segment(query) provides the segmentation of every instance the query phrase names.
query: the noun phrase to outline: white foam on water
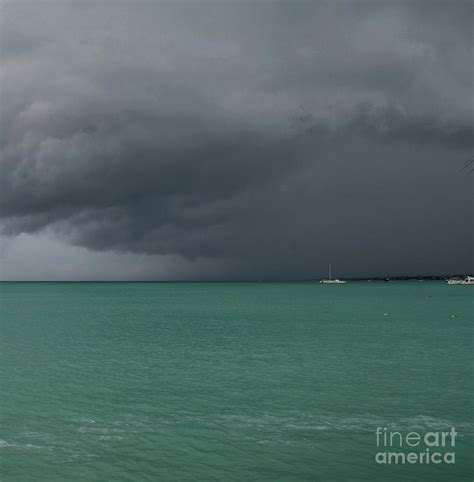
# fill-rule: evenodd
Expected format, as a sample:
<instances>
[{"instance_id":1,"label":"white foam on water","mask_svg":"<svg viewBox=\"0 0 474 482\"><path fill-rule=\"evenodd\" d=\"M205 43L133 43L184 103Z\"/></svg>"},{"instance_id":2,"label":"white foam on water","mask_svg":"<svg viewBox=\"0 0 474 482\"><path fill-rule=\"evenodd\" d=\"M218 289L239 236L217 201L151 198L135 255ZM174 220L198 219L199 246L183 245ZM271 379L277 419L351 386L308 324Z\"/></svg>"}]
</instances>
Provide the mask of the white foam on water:
<instances>
[{"instance_id":1,"label":"white foam on water","mask_svg":"<svg viewBox=\"0 0 474 482\"><path fill-rule=\"evenodd\" d=\"M291 431L312 431L355 432L372 432L378 427L386 427L396 430L404 431L417 430L445 430L455 427L466 436L472 435L474 431L474 424L466 421L456 421L433 417L422 414L403 418L398 416L388 417L383 417L375 415L349 416L344 417L336 416L315 416L309 415L300 417L250 416L236 415L217 415L217 419L241 428L250 427L264 427L268 429L274 428L279 430L284 429Z\"/></svg>"}]
</instances>

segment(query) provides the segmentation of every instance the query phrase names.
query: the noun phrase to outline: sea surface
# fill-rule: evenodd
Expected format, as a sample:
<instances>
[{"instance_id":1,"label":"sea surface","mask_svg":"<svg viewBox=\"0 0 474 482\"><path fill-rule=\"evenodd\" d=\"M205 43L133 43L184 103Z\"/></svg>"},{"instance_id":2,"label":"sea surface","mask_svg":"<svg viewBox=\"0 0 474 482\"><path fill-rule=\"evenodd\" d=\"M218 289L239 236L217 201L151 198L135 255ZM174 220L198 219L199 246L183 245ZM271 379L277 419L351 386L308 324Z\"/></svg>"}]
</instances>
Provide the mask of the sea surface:
<instances>
[{"instance_id":1,"label":"sea surface","mask_svg":"<svg viewBox=\"0 0 474 482\"><path fill-rule=\"evenodd\" d=\"M473 480L474 427L473 420L473 287L427 282L355 282L342 285L299 283L0 283L0 480L4 482L131 481L263 481L465 482ZM407 434L456 430L455 447L441 447L440 453L455 452L455 463L376 463L376 454L385 448L376 445L376 427ZM426 445L409 450L426 453Z\"/></svg>"}]
</instances>

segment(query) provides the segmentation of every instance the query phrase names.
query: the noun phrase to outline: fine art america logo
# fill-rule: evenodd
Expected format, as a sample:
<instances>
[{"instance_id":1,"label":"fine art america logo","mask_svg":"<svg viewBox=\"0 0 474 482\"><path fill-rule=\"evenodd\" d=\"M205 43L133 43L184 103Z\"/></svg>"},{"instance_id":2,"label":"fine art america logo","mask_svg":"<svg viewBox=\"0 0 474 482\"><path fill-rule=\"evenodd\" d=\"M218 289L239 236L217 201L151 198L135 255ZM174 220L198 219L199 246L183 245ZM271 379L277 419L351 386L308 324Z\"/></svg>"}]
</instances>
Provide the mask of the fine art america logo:
<instances>
[{"instance_id":1,"label":"fine art america logo","mask_svg":"<svg viewBox=\"0 0 474 482\"><path fill-rule=\"evenodd\" d=\"M413 431L405 434L400 432L388 430L386 427L378 427L375 433L376 437L376 444L379 451L375 454L375 461L379 464L455 464L455 453L454 449L457 433L453 426L450 431L433 431L422 433Z\"/></svg>"}]
</instances>

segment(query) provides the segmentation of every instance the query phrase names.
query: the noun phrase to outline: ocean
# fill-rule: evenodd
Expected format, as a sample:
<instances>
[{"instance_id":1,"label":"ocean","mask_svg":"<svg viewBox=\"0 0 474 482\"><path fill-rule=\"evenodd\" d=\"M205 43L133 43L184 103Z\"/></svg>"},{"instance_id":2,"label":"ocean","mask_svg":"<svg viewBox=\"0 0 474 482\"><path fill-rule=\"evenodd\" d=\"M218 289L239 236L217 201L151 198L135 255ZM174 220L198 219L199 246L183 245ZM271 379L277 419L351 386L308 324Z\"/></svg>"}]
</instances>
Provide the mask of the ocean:
<instances>
[{"instance_id":1,"label":"ocean","mask_svg":"<svg viewBox=\"0 0 474 482\"><path fill-rule=\"evenodd\" d=\"M0 283L0 480L4 482L129 481L264 481L462 482L473 480L474 427L473 420L473 287L414 281L410 282L355 282L344 285L322 285L310 282L240 283ZM406 435L412 431L411 441L420 441L416 447L406 444ZM416 453L416 462L401 461L410 452ZM384 437L394 433L391 446L384 443ZM388 463L387 453L402 453ZM441 447L440 432L448 432Z\"/></svg>"}]
</instances>

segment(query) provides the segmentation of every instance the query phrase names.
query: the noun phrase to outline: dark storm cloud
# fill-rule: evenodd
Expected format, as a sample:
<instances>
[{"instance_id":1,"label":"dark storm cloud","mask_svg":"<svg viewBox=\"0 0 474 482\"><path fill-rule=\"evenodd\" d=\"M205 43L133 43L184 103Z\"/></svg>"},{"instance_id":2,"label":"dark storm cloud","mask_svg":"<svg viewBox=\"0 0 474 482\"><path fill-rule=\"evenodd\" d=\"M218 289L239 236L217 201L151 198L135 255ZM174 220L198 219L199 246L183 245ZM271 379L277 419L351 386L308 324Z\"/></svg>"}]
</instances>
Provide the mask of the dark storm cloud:
<instances>
[{"instance_id":1,"label":"dark storm cloud","mask_svg":"<svg viewBox=\"0 0 474 482\"><path fill-rule=\"evenodd\" d=\"M363 2L159 3L113 3L105 2L7 2L4 7L0 48L2 73L1 206L3 233L12 234L51 230L75 244L92 249L226 260L228 276L287 277L311 276L331 259L347 274L405 271L463 270L472 259L470 179L458 171L472 151L472 9L469 2Z\"/></svg>"}]
</instances>

